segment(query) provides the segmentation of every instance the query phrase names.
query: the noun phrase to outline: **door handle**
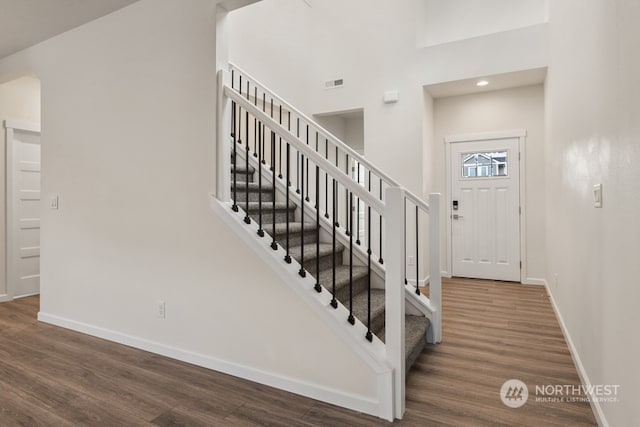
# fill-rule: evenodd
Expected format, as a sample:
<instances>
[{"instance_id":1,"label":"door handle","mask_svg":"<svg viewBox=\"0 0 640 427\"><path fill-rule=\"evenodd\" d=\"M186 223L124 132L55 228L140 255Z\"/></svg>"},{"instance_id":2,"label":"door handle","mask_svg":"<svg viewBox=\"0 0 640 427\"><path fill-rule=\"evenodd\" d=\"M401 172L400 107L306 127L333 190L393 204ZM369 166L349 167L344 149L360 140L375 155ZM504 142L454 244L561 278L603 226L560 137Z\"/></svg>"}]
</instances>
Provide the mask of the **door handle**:
<instances>
[{"instance_id":1,"label":"door handle","mask_svg":"<svg viewBox=\"0 0 640 427\"><path fill-rule=\"evenodd\" d=\"M463 215L456 214L452 214L451 218L452 217L455 220L462 219L463 217Z\"/></svg>"}]
</instances>

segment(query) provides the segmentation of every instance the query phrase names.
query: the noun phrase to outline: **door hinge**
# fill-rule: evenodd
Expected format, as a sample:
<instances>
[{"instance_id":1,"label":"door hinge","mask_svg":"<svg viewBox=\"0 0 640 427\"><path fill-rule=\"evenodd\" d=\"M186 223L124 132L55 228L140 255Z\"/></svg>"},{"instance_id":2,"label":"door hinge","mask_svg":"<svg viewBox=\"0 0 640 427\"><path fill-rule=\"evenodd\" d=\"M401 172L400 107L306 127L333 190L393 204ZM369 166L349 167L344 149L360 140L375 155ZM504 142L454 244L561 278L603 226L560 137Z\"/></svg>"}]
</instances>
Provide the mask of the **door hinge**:
<instances>
[{"instance_id":1,"label":"door hinge","mask_svg":"<svg viewBox=\"0 0 640 427\"><path fill-rule=\"evenodd\" d=\"M518 159L520 162L521 158L521 154L522 153L518 152Z\"/></svg>"},{"instance_id":2,"label":"door hinge","mask_svg":"<svg viewBox=\"0 0 640 427\"><path fill-rule=\"evenodd\" d=\"M522 211L521 208L522 207L519 207L519 212L520 216Z\"/></svg>"},{"instance_id":3,"label":"door hinge","mask_svg":"<svg viewBox=\"0 0 640 427\"><path fill-rule=\"evenodd\" d=\"M522 261L520 261L519 266L520 264L520 269L522 269Z\"/></svg>"}]
</instances>

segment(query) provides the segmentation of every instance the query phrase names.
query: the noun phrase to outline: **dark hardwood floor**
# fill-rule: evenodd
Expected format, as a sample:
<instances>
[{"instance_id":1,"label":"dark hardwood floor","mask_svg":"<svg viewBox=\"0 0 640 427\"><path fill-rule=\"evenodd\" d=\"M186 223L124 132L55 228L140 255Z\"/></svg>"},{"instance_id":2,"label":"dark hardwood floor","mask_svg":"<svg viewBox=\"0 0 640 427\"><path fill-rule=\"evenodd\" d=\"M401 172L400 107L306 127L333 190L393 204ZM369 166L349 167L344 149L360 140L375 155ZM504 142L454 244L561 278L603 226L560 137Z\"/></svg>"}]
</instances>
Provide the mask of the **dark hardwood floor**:
<instances>
[{"instance_id":1,"label":"dark hardwood floor","mask_svg":"<svg viewBox=\"0 0 640 427\"><path fill-rule=\"evenodd\" d=\"M0 426L284 426L365 426L390 424L378 419L195 366L37 322L39 298L31 297L0 305ZM448 425L454 426L499 425L543 426L596 425L588 403L536 403L532 388L545 384L579 384L578 377L544 288L497 282L456 279L445 281L443 288L444 312L444 343L430 346L421 354L407 379L407 409L404 419L394 424L413 426ZM499 392L502 383L509 378L521 378L530 388L529 400L522 408L512 409L501 404Z\"/></svg>"}]
</instances>

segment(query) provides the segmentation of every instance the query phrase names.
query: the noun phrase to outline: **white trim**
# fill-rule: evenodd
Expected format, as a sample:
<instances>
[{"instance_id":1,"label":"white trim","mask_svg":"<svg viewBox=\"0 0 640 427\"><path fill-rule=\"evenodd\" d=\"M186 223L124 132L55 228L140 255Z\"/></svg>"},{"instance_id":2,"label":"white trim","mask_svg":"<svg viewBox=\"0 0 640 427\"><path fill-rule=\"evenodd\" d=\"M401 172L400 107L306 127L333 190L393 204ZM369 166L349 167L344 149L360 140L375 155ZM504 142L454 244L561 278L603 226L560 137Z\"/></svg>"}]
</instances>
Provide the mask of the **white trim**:
<instances>
[{"instance_id":1,"label":"white trim","mask_svg":"<svg viewBox=\"0 0 640 427\"><path fill-rule=\"evenodd\" d=\"M218 199L226 201L230 199L231 181L231 174L229 157L231 156L229 142L232 131L230 124L230 103L224 96L225 73L220 69L217 74L217 136L216 151L217 189L216 194Z\"/></svg>"},{"instance_id":2,"label":"white trim","mask_svg":"<svg viewBox=\"0 0 640 427\"><path fill-rule=\"evenodd\" d=\"M546 283L545 279L535 278L525 278L522 282L523 284L537 286L544 286L547 284Z\"/></svg>"},{"instance_id":3,"label":"white trim","mask_svg":"<svg viewBox=\"0 0 640 427\"><path fill-rule=\"evenodd\" d=\"M4 120L3 124L5 128L6 138L6 147L5 170L6 177L5 186L5 206L6 214L4 227L6 239L5 246L5 255L6 269L5 273L6 295L0 296L0 302L13 300L16 292L15 286L19 280L17 268L18 262L13 258L15 253L19 253L19 249L15 236L14 224L17 217L17 200L18 196L15 190L16 182L16 172L15 167L17 163L14 135L15 131L33 133L40 135L40 125L36 123L13 120ZM37 196L40 197L40 191Z\"/></svg>"},{"instance_id":4,"label":"white trim","mask_svg":"<svg viewBox=\"0 0 640 427\"><path fill-rule=\"evenodd\" d=\"M520 238L520 260L521 264L520 275L520 283L527 284L527 278L526 233L527 224L526 217L526 154L525 145L527 132L523 129L514 129L502 131L470 133L446 136L444 139L445 147L445 168L446 190L445 211L447 252L446 271L441 273L445 277L451 277L452 267L452 224L451 215L449 215L449 207L451 203L452 186L451 177L451 143L466 142L483 141L495 139L509 139L518 138L519 162L519 198L520 214L519 218Z\"/></svg>"},{"instance_id":5,"label":"white trim","mask_svg":"<svg viewBox=\"0 0 640 427\"><path fill-rule=\"evenodd\" d=\"M36 123L23 121L13 120L4 120L4 127L7 129L11 128L12 129L29 132L39 133L41 132L41 128L40 124Z\"/></svg>"},{"instance_id":6,"label":"white trim","mask_svg":"<svg viewBox=\"0 0 640 427\"><path fill-rule=\"evenodd\" d=\"M419 285L419 286L423 287L427 285L429 282L429 276L426 277L418 281ZM416 282L416 279L407 279L407 284L415 286Z\"/></svg>"},{"instance_id":7,"label":"white trim","mask_svg":"<svg viewBox=\"0 0 640 427\"><path fill-rule=\"evenodd\" d=\"M497 139L515 138L526 137L526 130L522 129L515 129L513 130L483 132L460 134L445 136L445 143L466 142Z\"/></svg>"},{"instance_id":8,"label":"white trim","mask_svg":"<svg viewBox=\"0 0 640 427\"><path fill-rule=\"evenodd\" d=\"M555 314L570 352L580 379L586 390L589 390L592 383L589 379L588 375L572 339L568 329L549 286L547 282L543 279L545 287ZM592 395L590 395L590 404L599 426L608 427L609 425L599 401Z\"/></svg>"},{"instance_id":9,"label":"white trim","mask_svg":"<svg viewBox=\"0 0 640 427\"><path fill-rule=\"evenodd\" d=\"M345 320L349 314L348 310L340 303L337 309L327 310L331 300L330 292L325 291L318 293L313 290L316 281L309 275L305 278L301 278L298 273L300 266L294 259L291 264L286 264L281 261L286 253L281 244L275 252L271 247L269 239L262 239L257 237L258 227L254 220L250 225L243 222L244 212L234 213L231 209L231 203L219 201L211 194L210 199L210 206L225 222L254 252L260 259L268 265L293 292L297 294L318 317L328 324L338 337L378 376L378 401L374 410L367 410L353 406L349 400L326 401L333 404L373 415L391 421L393 420L393 390L391 386L393 379L393 370L387 361L386 346L375 335L372 342L368 342L365 337L367 329L357 318L353 326L345 327ZM324 400L321 396L311 396L319 400ZM297 393L299 392L295 390L288 390Z\"/></svg>"},{"instance_id":10,"label":"white trim","mask_svg":"<svg viewBox=\"0 0 640 427\"><path fill-rule=\"evenodd\" d=\"M150 352L252 381L308 397L369 414L378 415L378 402L366 397L347 393L335 389L270 372L189 351L92 325L39 311L38 316L39 321L79 332Z\"/></svg>"}]
</instances>

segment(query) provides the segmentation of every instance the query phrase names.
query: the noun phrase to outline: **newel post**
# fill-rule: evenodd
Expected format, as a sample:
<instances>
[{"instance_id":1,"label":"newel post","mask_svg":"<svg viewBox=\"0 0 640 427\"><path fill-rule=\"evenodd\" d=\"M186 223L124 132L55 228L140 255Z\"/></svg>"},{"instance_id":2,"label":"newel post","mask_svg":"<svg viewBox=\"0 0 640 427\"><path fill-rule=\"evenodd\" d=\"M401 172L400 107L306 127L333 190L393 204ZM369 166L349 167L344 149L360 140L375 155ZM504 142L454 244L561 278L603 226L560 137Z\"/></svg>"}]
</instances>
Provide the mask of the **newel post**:
<instances>
[{"instance_id":1,"label":"newel post","mask_svg":"<svg viewBox=\"0 0 640 427\"><path fill-rule=\"evenodd\" d=\"M386 242L384 251L386 267L385 276L385 302L386 306L385 319L385 339L387 355L387 359L394 371L394 412L395 418L401 419L405 410L405 330L404 326L405 316L405 303L403 271L404 235L404 202L405 194L403 189L399 187L388 187L385 192L385 200L384 221Z\"/></svg>"},{"instance_id":2,"label":"newel post","mask_svg":"<svg viewBox=\"0 0 640 427\"><path fill-rule=\"evenodd\" d=\"M429 298L432 304L438 309L434 316L432 325L433 331L433 343L439 343L442 339L442 304L441 281L440 258L440 193L431 193L429 196L429 251L430 263Z\"/></svg>"},{"instance_id":3,"label":"newel post","mask_svg":"<svg viewBox=\"0 0 640 427\"><path fill-rule=\"evenodd\" d=\"M216 133L216 197L221 201L226 202L230 200L231 182L231 172L230 168L231 162L230 156L231 132L230 101L224 96L225 79L226 73L221 68L217 73L217 82Z\"/></svg>"}]
</instances>

